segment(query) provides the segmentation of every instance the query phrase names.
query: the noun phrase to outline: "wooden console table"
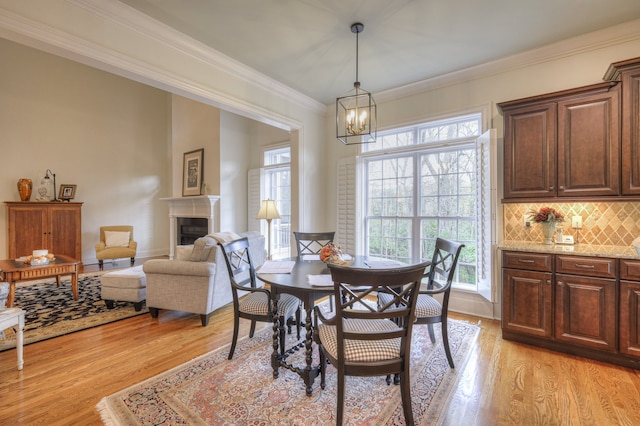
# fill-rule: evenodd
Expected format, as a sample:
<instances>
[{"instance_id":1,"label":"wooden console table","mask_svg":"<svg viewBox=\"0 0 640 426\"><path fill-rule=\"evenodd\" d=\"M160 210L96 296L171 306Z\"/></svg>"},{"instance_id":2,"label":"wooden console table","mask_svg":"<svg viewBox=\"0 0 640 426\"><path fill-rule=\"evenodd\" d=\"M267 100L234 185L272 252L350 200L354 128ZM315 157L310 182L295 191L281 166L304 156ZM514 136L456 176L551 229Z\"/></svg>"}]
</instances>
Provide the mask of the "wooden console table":
<instances>
[{"instance_id":1,"label":"wooden console table","mask_svg":"<svg viewBox=\"0 0 640 426\"><path fill-rule=\"evenodd\" d=\"M0 260L0 278L8 282L10 287L7 303L7 307L12 307L14 302L15 294L15 286L16 282L51 277L56 277L56 282L59 287L61 276L71 275L72 291L74 300L78 300L78 289L77 278L79 261L64 255L56 255L56 259L46 265L36 266L32 266L23 262L15 260Z\"/></svg>"}]
</instances>

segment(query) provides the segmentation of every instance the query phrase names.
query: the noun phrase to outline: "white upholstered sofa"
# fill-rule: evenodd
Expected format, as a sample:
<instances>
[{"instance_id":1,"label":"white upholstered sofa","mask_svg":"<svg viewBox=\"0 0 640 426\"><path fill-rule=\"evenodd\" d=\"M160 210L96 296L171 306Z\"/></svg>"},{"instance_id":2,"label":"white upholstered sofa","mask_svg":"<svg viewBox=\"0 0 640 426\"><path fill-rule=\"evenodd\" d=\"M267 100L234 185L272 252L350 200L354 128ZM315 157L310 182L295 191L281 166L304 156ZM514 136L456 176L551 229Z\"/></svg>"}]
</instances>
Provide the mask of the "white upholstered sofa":
<instances>
[{"instance_id":1,"label":"white upholstered sofa","mask_svg":"<svg viewBox=\"0 0 640 426\"><path fill-rule=\"evenodd\" d=\"M236 234L227 232L214 234L198 239L194 245L177 247L175 259L153 259L144 263L143 268L146 277L147 295L146 303L152 317L157 318L160 310L174 310L199 314L203 326L207 326L211 312L233 301L229 276L223 254L218 242L227 241L246 236L249 240L252 259L256 267L264 263L266 256L264 235L254 232Z\"/></svg>"}]
</instances>

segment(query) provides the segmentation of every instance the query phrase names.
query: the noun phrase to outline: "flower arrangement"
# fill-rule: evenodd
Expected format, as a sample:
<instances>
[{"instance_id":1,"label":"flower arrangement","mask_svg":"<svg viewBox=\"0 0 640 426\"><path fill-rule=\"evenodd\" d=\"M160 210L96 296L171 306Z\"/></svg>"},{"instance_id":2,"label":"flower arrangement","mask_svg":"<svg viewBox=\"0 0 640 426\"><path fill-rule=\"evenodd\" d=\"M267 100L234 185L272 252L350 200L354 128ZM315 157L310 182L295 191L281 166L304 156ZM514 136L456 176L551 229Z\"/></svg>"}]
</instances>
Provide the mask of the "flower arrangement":
<instances>
[{"instance_id":1,"label":"flower arrangement","mask_svg":"<svg viewBox=\"0 0 640 426\"><path fill-rule=\"evenodd\" d=\"M560 222L564 221L564 214L557 210L553 208L549 207L542 207L539 211L531 210L529 213L529 220L536 223L551 223Z\"/></svg>"}]
</instances>

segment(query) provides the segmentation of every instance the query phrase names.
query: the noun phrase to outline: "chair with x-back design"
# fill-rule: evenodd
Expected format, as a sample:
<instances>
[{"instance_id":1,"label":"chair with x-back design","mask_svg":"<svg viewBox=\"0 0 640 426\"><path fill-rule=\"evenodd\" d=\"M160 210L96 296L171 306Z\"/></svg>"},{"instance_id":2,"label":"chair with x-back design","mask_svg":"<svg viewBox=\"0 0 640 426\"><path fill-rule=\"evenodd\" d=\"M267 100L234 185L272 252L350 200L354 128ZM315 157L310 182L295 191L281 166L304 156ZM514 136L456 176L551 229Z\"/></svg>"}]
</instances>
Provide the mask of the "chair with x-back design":
<instances>
[{"instance_id":1,"label":"chair with x-back design","mask_svg":"<svg viewBox=\"0 0 640 426\"><path fill-rule=\"evenodd\" d=\"M310 255L315 256L319 255L323 247L333 243L335 232L294 232L297 245L298 259L304 259L304 257Z\"/></svg>"},{"instance_id":2,"label":"chair with x-back design","mask_svg":"<svg viewBox=\"0 0 640 426\"><path fill-rule=\"evenodd\" d=\"M298 339L300 335L300 312L301 301L293 295L281 294L277 304L278 312L274 313L270 290L257 286L255 270L250 252L248 239L244 237L230 242L220 244L222 249L229 273L232 290L234 311L234 330L232 343L229 354L228 359L232 359L237 342L239 327L239 318L251 319L250 337L253 337L257 321L273 323L273 319L276 314L279 319L280 347L285 348L285 322L295 314L297 327Z\"/></svg>"}]
</instances>

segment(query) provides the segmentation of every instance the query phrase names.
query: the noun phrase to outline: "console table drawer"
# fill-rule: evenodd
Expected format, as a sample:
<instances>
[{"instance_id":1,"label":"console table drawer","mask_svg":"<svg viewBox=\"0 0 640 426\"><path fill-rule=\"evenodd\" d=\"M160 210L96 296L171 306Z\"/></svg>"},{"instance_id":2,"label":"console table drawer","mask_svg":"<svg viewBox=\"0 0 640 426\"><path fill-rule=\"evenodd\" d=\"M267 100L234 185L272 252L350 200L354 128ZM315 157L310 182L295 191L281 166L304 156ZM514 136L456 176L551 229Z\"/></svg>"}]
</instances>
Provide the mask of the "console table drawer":
<instances>
[{"instance_id":1,"label":"console table drawer","mask_svg":"<svg viewBox=\"0 0 640 426\"><path fill-rule=\"evenodd\" d=\"M610 278L616 279L616 259L590 257L568 256L562 256L558 255L556 258L556 273L562 273L587 276Z\"/></svg>"}]
</instances>

